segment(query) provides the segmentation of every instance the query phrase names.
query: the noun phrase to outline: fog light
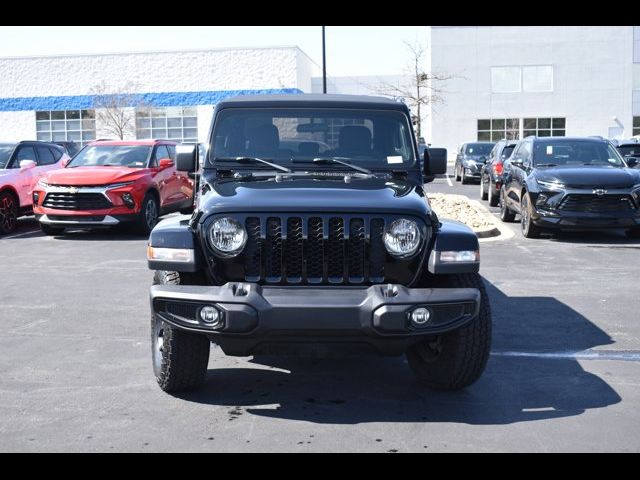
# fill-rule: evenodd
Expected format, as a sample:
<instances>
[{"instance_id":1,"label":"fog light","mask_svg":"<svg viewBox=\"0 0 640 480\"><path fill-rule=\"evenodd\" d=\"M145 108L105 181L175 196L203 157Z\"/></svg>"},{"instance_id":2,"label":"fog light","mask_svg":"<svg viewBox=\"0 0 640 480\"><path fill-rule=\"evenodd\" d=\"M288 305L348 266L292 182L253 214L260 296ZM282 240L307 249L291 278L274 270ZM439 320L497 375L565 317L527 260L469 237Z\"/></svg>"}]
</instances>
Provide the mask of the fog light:
<instances>
[{"instance_id":1,"label":"fog light","mask_svg":"<svg viewBox=\"0 0 640 480\"><path fill-rule=\"evenodd\" d=\"M33 203L34 205L38 205L39 197L39 193L37 192L33 192Z\"/></svg>"},{"instance_id":2,"label":"fog light","mask_svg":"<svg viewBox=\"0 0 640 480\"><path fill-rule=\"evenodd\" d=\"M135 202L131 194L131 193L122 193L121 197L123 201L128 208L133 209L135 206Z\"/></svg>"},{"instance_id":3,"label":"fog light","mask_svg":"<svg viewBox=\"0 0 640 480\"><path fill-rule=\"evenodd\" d=\"M421 327L428 323L431 317L431 313L429 309L422 307L412 310L410 317L412 323L416 326Z\"/></svg>"},{"instance_id":4,"label":"fog light","mask_svg":"<svg viewBox=\"0 0 640 480\"><path fill-rule=\"evenodd\" d=\"M537 199L536 201L536 205L541 206L539 205L543 205L547 202L548 198L547 196L543 194L539 194Z\"/></svg>"},{"instance_id":5,"label":"fog light","mask_svg":"<svg viewBox=\"0 0 640 480\"><path fill-rule=\"evenodd\" d=\"M212 306L205 306L200 309L199 315L202 322L213 328L220 328L222 325L222 316L219 310Z\"/></svg>"}]
</instances>

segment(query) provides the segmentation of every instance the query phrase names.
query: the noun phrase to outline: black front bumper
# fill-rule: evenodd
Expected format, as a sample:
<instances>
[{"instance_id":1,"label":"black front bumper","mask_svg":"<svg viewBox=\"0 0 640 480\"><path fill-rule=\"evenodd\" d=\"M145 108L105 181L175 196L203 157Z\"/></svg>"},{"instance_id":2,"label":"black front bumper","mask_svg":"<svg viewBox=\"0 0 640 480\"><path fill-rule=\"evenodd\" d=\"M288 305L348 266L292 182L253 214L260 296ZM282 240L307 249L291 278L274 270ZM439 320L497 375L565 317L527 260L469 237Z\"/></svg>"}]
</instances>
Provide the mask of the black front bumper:
<instances>
[{"instance_id":1,"label":"black front bumper","mask_svg":"<svg viewBox=\"0 0 640 480\"><path fill-rule=\"evenodd\" d=\"M569 212L564 212L557 210L537 210L532 217L533 223L537 226L547 228L563 230L588 230L621 229L635 228L640 227L640 216L635 214L619 216L589 213Z\"/></svg>"},{"instance_id":2,"label":"black front bumper","mask_svg":"<svg viewBox=\"0 0 640 480\"><path fill-rule=\"evenodd\" d=\"M443 333L460 327L477 316L480 304L480 293L478 289L428 288L407 288L401 285L377 285L365 287L265 287L251 283L229 283L223 286L202 286L156 285L150 291L152 313L158 318L180 329L204 334L221 347L226 354L244 356L271 350L277 345L306 343L319 344L361 344L387 354L399 354L426 336ZM222 312L224 323L220 329L214 330L199 320L199 311L203 305L212 305ZM410 324L410 313L417 307L427 307L432 316L425 326L417 327Z\"/></svg>"}]
</instances>

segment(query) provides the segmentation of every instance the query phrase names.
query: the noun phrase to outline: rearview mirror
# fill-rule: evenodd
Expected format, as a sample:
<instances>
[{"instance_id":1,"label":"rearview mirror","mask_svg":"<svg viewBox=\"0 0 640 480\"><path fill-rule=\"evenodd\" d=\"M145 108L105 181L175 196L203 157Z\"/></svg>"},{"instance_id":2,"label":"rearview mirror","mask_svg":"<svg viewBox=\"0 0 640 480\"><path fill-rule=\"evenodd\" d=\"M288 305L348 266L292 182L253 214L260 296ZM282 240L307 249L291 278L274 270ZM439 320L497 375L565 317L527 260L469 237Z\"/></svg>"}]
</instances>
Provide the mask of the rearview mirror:
<instances>
[{"instance_id":1,"label":"rearview mirror","mask_svg":"<svg viewBox=\"0 0 640 480\"><path fill-rule=\"evenodd\" d=\"M426 176L430 176L442 174L446 174L447 170L447 148L426 148L424 154L424 173Z\"/></svg>"},{"instance_id":2,"label":"rearview mirror","mask_svg":"<svg viewBox=\"0 0 640 480\"><path fill-rule=\"evenodd\" d=\"M26 160L21 160L19 164L20 168L20 170L25 170L33 168L36 166L36 162L32 160L28 160L24 159Z\"/></svg>"},{"instance_id":3,"label":"rearview mirror","mask_svg":"<svg viewBox=\"0 0 640 480\"><path fill-rule=\"evenodd\" d=\"M169 158L163 158L159 160L159 165L158 165L160 169L165 169L173 166L174 164L173 160L172 160Z\"/></svg>"},{"instance_id":4,"label":"rearview mirror","mask_svg":"<svg viewBox=\"0 0 640 480\"><path fill-rule=\"evenodd\" d=\"M176 169L183 172L192 173L196 171L196 145L192 144L180 144L176 146L176 162L175 160Z\"/></svg>"},{"instance_id":5,"label":"rearview mirror","mask_svg":"<svg viewBox=\"0 0 640 480\"><path fill-rule=\"evenodd\" d=\"M639 159L636 157L625 157L625 160L628 166L632 168L638 165L639 163Z\"/></svg>"}]
</instances>

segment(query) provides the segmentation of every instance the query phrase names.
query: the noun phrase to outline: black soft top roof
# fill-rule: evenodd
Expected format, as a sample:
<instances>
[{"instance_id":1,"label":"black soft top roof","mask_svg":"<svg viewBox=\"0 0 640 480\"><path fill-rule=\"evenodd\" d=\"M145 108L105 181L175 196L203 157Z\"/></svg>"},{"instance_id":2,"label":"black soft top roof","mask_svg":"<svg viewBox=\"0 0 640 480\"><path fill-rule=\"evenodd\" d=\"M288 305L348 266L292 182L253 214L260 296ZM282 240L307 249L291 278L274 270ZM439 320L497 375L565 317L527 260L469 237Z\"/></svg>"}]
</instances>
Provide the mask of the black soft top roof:
<instances>
[{"instance_id":1,"label":"black soft top roof","mask_svg":"<svg viewBox=\"0 0 640 480\"><path fill-rule=\"evenodd\" d=\"M216 108L262 108L266 107L273 108L324 108L328 107L362 109L393 110L408 113L408 107L403 103L382 97L372 96L328 94L283 94L281 95L250 95L233 97L222 101L217 104Z\"/></svg>"}]
</instances>

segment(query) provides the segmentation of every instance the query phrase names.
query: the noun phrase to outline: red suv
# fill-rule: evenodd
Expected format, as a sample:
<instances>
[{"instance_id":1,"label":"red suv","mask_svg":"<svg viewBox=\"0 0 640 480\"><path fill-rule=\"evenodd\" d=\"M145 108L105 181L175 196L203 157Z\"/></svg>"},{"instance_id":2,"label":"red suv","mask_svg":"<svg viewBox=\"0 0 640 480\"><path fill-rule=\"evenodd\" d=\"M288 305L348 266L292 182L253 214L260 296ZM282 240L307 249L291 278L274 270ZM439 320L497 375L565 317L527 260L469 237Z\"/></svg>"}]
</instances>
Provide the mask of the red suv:
<instances>
[{"instance_id":1,"label":"red suv","mask_svg":"<svg viewBox=\"0 0 640 480\"><path fill-rule=\"evenodd\" d=\"M159 140L142 140L138 141L96 141L86 146L62 169L50 172L41 178L33 192L33 210L40 223L43 232L48 235L62 234L66 227L88 226L93 227L108 227L130 222L140 234L148 234L154 227L160 215L176 211L188 214L193 208L194 181L186 174L175 169L175 142Z\"/></svg>"}]
</instances>

